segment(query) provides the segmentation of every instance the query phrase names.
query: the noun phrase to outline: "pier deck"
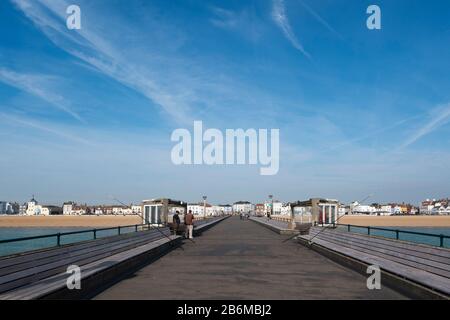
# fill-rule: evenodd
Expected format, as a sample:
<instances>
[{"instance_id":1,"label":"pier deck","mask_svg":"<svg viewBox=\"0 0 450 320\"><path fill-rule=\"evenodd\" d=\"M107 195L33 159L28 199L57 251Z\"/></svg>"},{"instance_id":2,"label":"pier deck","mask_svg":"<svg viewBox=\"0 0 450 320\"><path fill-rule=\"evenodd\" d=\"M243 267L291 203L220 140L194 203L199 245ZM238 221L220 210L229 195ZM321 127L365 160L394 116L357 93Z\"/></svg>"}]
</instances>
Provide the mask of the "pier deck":
<instances>
[{"instance_id":1,"label":"pier deck","mask_svg":"<svg viewBox=\"0 0 450 320\"><path fill-rule=\"evenodd\" d=\"M383 286L381 290L368 290L366 286L366 277L354 271L344 267L313 251L292 241L282 242L287 236L280 235L249 220L241 220L237 217L230 217L194 239L195 242L185 241L183 247L174 250L150 265L146 266L127 278L99 294L95 299L405 299L403 295Z\"/></svg>"}]
</instances>

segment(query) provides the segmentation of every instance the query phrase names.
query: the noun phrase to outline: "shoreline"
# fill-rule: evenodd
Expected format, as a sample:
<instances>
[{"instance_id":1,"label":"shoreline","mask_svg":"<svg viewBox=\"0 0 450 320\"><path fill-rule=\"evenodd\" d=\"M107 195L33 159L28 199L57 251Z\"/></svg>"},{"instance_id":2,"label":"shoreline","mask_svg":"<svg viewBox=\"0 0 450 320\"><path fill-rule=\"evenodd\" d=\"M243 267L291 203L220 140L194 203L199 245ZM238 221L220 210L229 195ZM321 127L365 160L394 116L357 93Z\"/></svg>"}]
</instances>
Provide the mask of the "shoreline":
<instances>
[{"instance_id":1,"label":"shoreline","mask_svg":"<svg viewBox=\"0 0 450 320\"><path fill-rule=\"evenodd\" d=\"M70 216L63 216L60 215L56 216L0 216L0 228L28 228L51 227L81 227L85 228L108 227L112 227L141 224L142 222L142 218L136 215L117 216L115 215L102 215L98 216L94 215Z\"/></svg>"},{"instance_id":2,"label":"shoreline","mask_svg":"<svg viewBox=\"0 0 450 320\"><path fill-rule=\"evenodd\" d=\"M339 219L338 223L343 224L348 224L361 226L388 227L450 227L450 216L350 216L346 215Z\"/></svg>"}]
</instances>

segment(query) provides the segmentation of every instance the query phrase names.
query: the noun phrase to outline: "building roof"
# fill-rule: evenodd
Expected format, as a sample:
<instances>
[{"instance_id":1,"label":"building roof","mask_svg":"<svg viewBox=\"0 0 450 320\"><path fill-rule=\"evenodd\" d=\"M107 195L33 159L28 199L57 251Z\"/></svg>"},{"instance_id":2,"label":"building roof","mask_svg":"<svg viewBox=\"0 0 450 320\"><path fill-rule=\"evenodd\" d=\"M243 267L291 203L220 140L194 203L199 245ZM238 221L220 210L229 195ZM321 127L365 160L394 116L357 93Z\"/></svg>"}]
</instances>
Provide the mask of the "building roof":
<instances>
[{"instance_id":1,"label":"building roof","mask_svg":"<svg viewBox=\"0 0 450 320\"><path fill-rule=\"evenodd\" d=\"M238 201L233 204L252 204L250 202L246 201Z\"/></svg>"}]
</instances>

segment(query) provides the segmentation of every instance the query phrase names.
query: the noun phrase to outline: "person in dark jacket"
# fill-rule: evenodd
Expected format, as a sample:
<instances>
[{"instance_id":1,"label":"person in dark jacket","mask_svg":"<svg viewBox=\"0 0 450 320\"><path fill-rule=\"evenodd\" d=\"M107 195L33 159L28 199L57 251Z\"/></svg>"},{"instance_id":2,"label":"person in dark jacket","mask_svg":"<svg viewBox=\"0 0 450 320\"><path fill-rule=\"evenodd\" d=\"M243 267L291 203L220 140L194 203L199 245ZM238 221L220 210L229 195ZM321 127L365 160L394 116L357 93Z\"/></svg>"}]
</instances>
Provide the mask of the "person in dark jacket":
<instances>
[{"instance_id":1,"label":"person in dark jacket","mask_svg":"<svg viewBox=\"0 0 450 320\"><path fill-rule=\"evenodd\" d=\"M173 216L172 228L175 236L176 234L177 236L178 229L180 225L179 211L177 210Z\"/></svg>"}]
</instances>

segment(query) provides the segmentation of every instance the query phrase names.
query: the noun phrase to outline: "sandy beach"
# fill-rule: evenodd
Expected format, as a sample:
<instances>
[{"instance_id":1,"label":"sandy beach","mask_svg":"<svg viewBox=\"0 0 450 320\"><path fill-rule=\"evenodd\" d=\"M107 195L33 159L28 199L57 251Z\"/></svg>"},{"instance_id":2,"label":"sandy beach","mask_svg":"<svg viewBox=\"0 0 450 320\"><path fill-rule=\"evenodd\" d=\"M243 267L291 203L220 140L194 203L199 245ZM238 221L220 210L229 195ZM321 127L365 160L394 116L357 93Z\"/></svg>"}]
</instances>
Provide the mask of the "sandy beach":
<instances>
[{"instance_id":1,"label":"sandy beach","mask_svg":"<svg viewBox=\"0 0 450 320\"><path fill-rule=\"evenodd\" d=\"M348 224L366 226L392 226L415 227L450 227L450 216L345 216L339 219L338 223L344 224Z\"/></svg>"},{"instance_id":2,"label":"sandy beach","mask_svg":"<svg viewBox=\"0 0 450 320\"><path fill-rule=\"evenodd\" d=\"M126 216L115 216L110 215L106 216L0 216L0 227L93 227L91 228L100 227L111 227L118 226L133 225L142 223L142 218L136 215Z\"/></svg>"}]
</instances>

